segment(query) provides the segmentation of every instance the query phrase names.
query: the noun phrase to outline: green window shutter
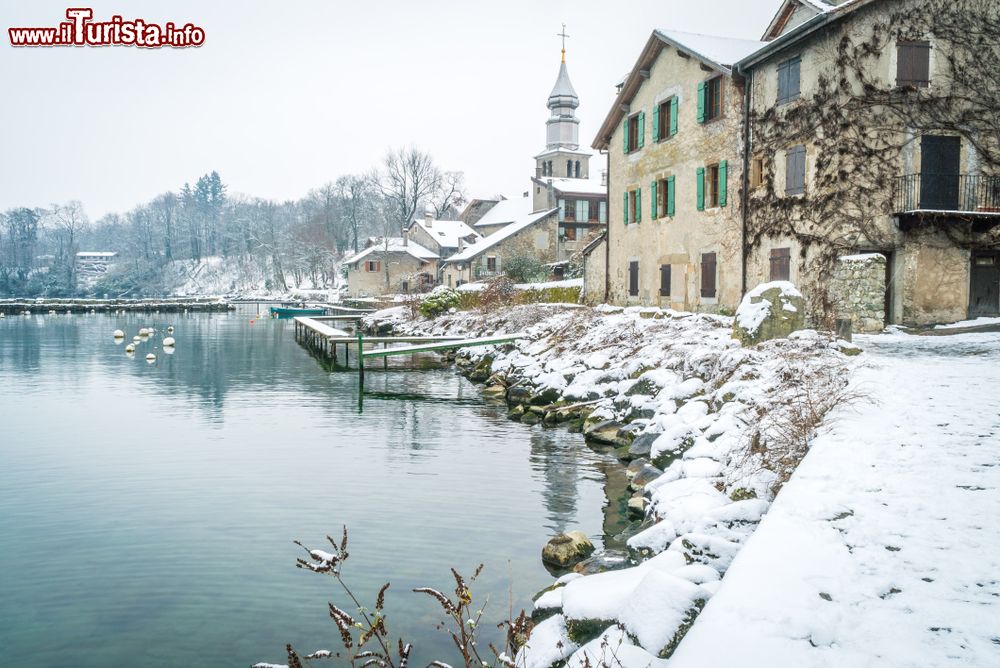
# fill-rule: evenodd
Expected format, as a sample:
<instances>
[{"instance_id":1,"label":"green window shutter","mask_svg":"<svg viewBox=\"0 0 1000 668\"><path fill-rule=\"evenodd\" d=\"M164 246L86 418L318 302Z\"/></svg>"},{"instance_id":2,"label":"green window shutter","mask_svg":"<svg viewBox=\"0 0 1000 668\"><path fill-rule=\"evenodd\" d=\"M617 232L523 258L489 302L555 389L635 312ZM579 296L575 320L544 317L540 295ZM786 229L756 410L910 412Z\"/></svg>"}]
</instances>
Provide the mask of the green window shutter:
<instances>
[{"instance_id":1,"label":"green window shutter","mask_svg":"<svg viewBox=\"0 0 1000 668\"><path fill-rule=\"evenodd\" d=\"M671 99L670 110L670 135L672 136L676 134L678 130L678 115L679 101L676 96Z\"/></svg>"},{"instance_id":2,"label":"green window shutter","mask_svg":"<svg viewBox=\"0 0 1000 668\"><path fill-rule=\"evenodd\" d=\"M657 183L655 180L650 183L651 210L651 217L650 215L651 220L655 220L658 216L657 204Z\"/></svg>"},{"instance_id":3,"label":"green window shutter","mask_svg":"<svg viewBox=\"0 0 1000 668\"><path fill-rule=\"evenodd\" d=\"M651 134L653 141L658 141L663 138L659 135L660 121L660 104L655 104L653 108L652 130Z\"/></svg>"},{"instance_id":4,"label":"green window shutter","mask_svg":"<svg viewBox=\"0 0 1000 668\"><path fill-rule=\"evenodd\" d=\"M666 206L667 208L666 215L670 217L674 216L675 212L675 176L671 176L667 178L666 184L667 188L666 198L667 202Z\"/></svg>"},{"instance_id":5,"label":"green window shutter","mask_svg":"<svg viewBox=\"0 0 1000 668\"><path fill-rule=\"evenodd\" d=\"M623 122L623 147L624 153L628 153L629 149L629 122L627 116Z\"/></svg>"},{"instance_id":6,"label":"green window shutter","mask_svg":"<svg viewBox=\"0 0 1000 668\"><path fill-rule=\"evenodd\" d=\"M697 90L697 123L704 123L705 119L705 110L706 82L699 82Z\"/></svg>"},{"instance_id":7,"label":"green window shutter","mask_svg":"<svg viewBox=\"0 0 1000 668\"><path fill-rule=\"evenodd\" d=\"M645 128L645 119L644 112L640 111L638 115L638 140L637 144L638 148L642 148L644 146Z\"/></svg>"},{"instance_id":8,"label":"green window shutter","mask_svg":"<svg viewBox=\"0 0 1000 668\"><path fill-rule=\"evenodd\" d=\"M704 183L705 169L702 167L698 167L696 173L697 204L697 211L703 211L705 207L704 196L705 196L704 187Z\"/></svg>"},{"instance_id":9,"label":"green window shutter","mask_svg":"<svg viewBox=\"0 0 1000 668\"><path fill-rule=\"evenodd\" d=\"M642 206L641 201L641 188L637 187L635 194L635 222L637 223L641 222L641 210Z\"/></svg>"},{"instance_id":10,"label":"green window shutter","mask_svg":"<svg viewBox=\"0 0 1000 668\"><path fill-rule=\"evenodd\" d=\"M630 194L626 191L624 194L624 214L623 219L626 226L629 222L629 200Z\"/></svg>"},{"instance_id":11,"label":"green window shutter","mask_svg":"<svg viewBox=\"0 0 1000 668\"><path fill-rule=\"evenodd\" d=\"M719 207L725 207L727 203L727 160L721 160L719 166L719 181L718 185L719 201Z\"/></svg>"}]
</instances>

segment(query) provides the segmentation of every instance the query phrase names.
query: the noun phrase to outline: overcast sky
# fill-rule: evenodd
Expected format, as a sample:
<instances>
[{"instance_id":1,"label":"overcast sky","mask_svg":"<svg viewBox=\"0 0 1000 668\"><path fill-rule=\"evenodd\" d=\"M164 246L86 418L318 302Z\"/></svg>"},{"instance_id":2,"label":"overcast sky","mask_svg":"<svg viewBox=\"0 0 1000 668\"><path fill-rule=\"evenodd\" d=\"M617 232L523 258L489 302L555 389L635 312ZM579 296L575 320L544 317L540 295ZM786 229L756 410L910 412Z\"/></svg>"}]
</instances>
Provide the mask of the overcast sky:
<instances>
[{"instance_id":1,"label":"overcast sky","mask_svg":"<svg viewBox=\"0 0 1000 668\"><path fill-rule=\"evenodd\" d=\"M567 64L580 99L581 145L589 146L614 97L614 85L633 64L653 27L758 39L780 0L715 0L710 4L696 0L617 2L581 0L506 0L502 2L392 0L172 1L54 2L47 0L0 0L0 128L0 210L15 206L42 206L79 198L93 220L109 211L122 211L215 169L232 191L278 199L294 199L341 174L367 170L391 147L413 144L431 153L443 168L465 171L470 196L519 195L533 171L532 156L544 149L545 101L559 70L561 22L567 23ZM156 22L194 23L206 29L206 45L195 49L81 48L11 48L5 30L12 26L56 26L69 6L93 6L95 19L107 20L114 14Z\"/></svg>"}]
</instances>

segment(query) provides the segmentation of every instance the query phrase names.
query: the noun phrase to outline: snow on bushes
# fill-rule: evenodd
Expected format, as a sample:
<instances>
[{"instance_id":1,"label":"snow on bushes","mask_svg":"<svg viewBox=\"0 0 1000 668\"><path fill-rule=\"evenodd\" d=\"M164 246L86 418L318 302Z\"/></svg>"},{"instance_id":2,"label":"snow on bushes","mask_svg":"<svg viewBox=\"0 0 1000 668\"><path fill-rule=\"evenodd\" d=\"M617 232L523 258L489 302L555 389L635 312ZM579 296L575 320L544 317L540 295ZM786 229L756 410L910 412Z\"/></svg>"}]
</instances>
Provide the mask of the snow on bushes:
<instances>
[{"instance_id":1,"label":"snow on bushes","mask_svg":"<svg viewBox=\"0 0 1000 668\"><path fill-rule=\"evenodd\" d=\"M459 293L452 289L444 286L439 286L430 292L421 302L419 308L420 313L425 317L432 318L442 314L452 309L457 309L460 302L460 297Z\"/></svg>"}]
</instances>

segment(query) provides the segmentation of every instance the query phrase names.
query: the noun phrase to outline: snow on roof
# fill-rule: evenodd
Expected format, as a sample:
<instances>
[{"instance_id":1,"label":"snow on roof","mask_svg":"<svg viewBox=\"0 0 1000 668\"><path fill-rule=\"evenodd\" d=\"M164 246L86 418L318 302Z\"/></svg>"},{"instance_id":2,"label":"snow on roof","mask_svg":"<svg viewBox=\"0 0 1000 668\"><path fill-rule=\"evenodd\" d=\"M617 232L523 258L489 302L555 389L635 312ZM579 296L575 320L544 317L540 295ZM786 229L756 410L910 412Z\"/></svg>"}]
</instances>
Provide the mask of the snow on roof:
<instances>
[{"instance_id":1,"label":"snow on roof","mask_svg":"<svg viewBox=\"0 0 1000 668\"><path fill-rule=\"evenodd\" d=\"M463 251L448 258L446 262L451 263L471 260L485 251L558 210L555 208L528 214L504 227L496 232L467 247Z\"/></svg>"},{"instance_id":2,"label":"snow on roof","mask_svg":"<svg viewBox=\"0 0 1000 668\"><path fill-rule=\"evenodd\" d=\"M424 218L414 219L411 228L413 224L418 225L443 248L457 248L459 244L459 239L477 234L475 231L464 222L459 220L439 220L433 219L429 228Z\"/></svg>"},{"instance_id":3,"label":"snow on roof","mask_svg":"<svg viewBox=\"0 0 1000 668\"><path fill-rule=\"evenodd\" d=\"M517 221L532 212L533 204L531 197L519 197L519 198L501 200L495 205L481 218L474 224L475 228L509 224Z\"/></svg>"},{"instance_id":4,"label":"snow on roof","mask_svg":"<svg viewBox=\"0 0 1000 668\"><path fill-rule=\"evenodd\" d=\"M533 179L541 185L547 185L550 181L557 192L593 195L607 195L607 186L601 183L601 179L581 179L564 177L560 178L545 177Z\"/></svg>"},{"instance_id":5,"label":"snow on roof","mask_svg":"<svg viewBox=\"0 0 1000 668\"><path fill-rule=\"evenodd\" d=\"M727 69L731 69L732 65L766 45L768 43L755 40L723 37L671 30L656 30L657 35L678 47L691 52L702 59Z\"/></svg>"},{"instance_id":6,"label":"snow on roof","mask_svg":"<svg viewBox=\"0 0 1000 668\"><path fill-rule=\"evenodd\" d=\"M85 251L81 251L76 253L76 257L97 257L108 258L116 256L118 252L99 252Z\"/></svg>"},{"instance_id":7,"label":"snow on roof","mask_svg":"<svg viewBox=\"0 0 1000 668\"><path fill-rule=\"evenodd\" d=\"M439 259L438 255L411 240L404 244L403 238L399 237L388 238L388 248L384 239L377 239L368 247L353 256L343 260L343 264L354 264L375 252L406 253L420 260L428 260Z\"/></svg>"}]
</instances>

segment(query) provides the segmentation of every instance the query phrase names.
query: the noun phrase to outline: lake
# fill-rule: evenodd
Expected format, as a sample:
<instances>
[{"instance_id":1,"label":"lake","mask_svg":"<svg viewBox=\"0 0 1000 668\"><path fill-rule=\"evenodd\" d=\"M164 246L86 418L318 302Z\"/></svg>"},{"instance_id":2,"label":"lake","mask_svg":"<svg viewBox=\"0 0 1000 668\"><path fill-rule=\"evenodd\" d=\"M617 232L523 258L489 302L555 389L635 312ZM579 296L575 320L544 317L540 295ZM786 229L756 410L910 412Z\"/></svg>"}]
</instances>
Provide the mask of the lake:
<instances>
[{"instance_id":1,"label":"lake","mask_svg":"<svg viewBox=\"0 0 1000 668\"><path fill-rule=\"evenodd\" d=\"M338 634L327 614L326 601L347 604L331 579L293 567L302 553L292 539L323 549L326 535L350 528L351 550L344 577L369 605L382 582L391 581L387 604L390 632L416 644L413 666L453 658L450 641L432 625L440 616L437 602L409 590L419 585L454 590L449 567L469 575L481 561L486 569L472 589L476 602L490 598L486 616L492 623L506 618L511 596L516 611L552 579L539 561L542 546L555 531L581 529L600 545L606 520L613 525L619 501L607 506L605 472L616 467L612 459L586 448L580 435L507 421L504 406L485 404L475 386L439 363L401 361L407 368L373 369L367 374L364 410L359 413L356 372L328 372L293 340L292 322L257 318L249 305L229 314L74 315L10 316L0 321L0 653L3 664L45 667L173 666L248 666L257 661L285 662L284 645L290 641L301 653L338 648ZM129 358L111 336L118 327L131 336L148 324L160 331ZM157 347L167 325L175 326L176 351L169 356ZM159 355L154 365L143 359L150 350Z\"/></svg>"}]
</instances>

